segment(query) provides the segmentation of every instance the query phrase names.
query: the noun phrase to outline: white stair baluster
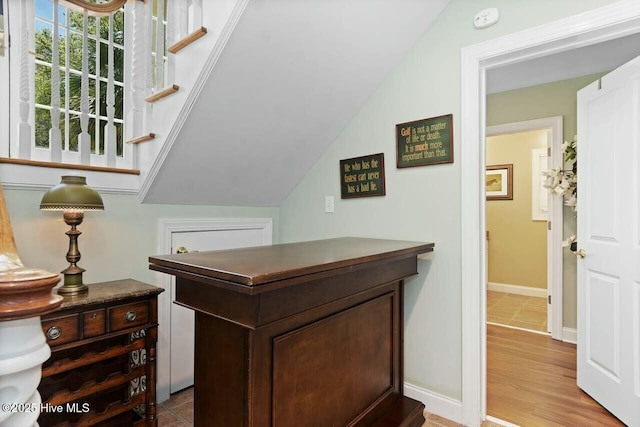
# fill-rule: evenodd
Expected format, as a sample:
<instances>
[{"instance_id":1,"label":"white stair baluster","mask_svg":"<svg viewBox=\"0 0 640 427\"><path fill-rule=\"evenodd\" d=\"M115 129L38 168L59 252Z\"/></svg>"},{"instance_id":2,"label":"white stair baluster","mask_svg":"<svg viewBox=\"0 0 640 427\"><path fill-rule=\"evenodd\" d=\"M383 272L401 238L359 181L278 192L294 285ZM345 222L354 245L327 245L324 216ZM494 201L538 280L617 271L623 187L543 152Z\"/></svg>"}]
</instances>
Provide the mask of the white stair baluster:
<instances>
[{"instance_id":1,"label":"white stair baluster","mask_svg":"<svg viewBox=\"0 0 640 427\"><path fill-rule=\"evenodd\" d=\"M154 63L153 40L153 30L154 26L153 21L153 8L151 4L146 8L145 21L145 31L146 35L145 42L145 54L144 56L145 60L144 64L145 70L145 76L146 90L144 98L153 95L155 86L154 79ZM150 109L148 107L146 112L150 113Z\"/></svg>"},{"instance_id":2,"label":"white stair baluster","mask_svg":"<svg viewBox=\"0 0 640 427\"><path fill-rule=\"evenodd\" d=\"M179 7L177 19L177 31L178 31L176 39L178 42L189 34L188 19L188 1L179 1Z\"/></svg>"},{"instance_id":3,"label":"white stair baluster","mask_svg":"<svg viewBox=\"0 0 640 427\"><path fill-rule=\"evenodd\" d=\"M167 6L167 13L165 19L167 21L166 34L166 40L167 46L171 46L173 44L177 41L175 31L176 26L175 23L176 11L175 13L176 2L167 0L168 1Z\"/></svg>"},{"instance_id":4,"label":"white stair baluster","mask_svg":"<svg viewBox=\"0 0 640 427\"><path fill-rule=\"evenodd\" d=\"M21 2L21 16L22 28L21 39L20 76L20 88L19 92L20 104L20 122L18 126L18 156L23 159L31 159L32 135L31 125L29 123L29 113L31 109L30 100L30 80L32 77L29 67L30 60L29 53L29 34L27 22L27 2Z\"/></svg>"},{"instance_id":5,"label":"white stair baluster","mask_svg":"<svg viewBox=\"0 0 640 427\"><path fill-rule=\"evenodd\" d=\"M106 165L110 167L116 167L117 139L117 130L114 121L115 110L114 63L114 48L113 41L114 21L113 14L109 14L109 37L108 41L109 45L108 54L108 66L107 87L106 102L107 122L104 134L105 139L104 144L104 150L106 158Z\"/></svg>"},{"instance_id":6,"label":"white stair baluster","mask_svg":"<svg viewBox=\"0 0 640 427\"><path fill-rule=\"evenodd\" d=\"M88 14L85 9L83 19L83 46L82 69L81 92L81 97L80 108L81 114L80 118L81 132L78 137L78 148L80 155L80 163L87 165L90 163L91 138L88 132L89 110L89 93L88 46L89 42L88 33Z\"/></svg>"},{"instance_id":7,"label":"white stair baluster","mask_svg":"<svg viewBox=\"0 0 640 427\"><path fill-rule=\"evenodd\" d=\"M62 140L61 131L59 126L60 116L60 88L59 55L59 39L58 16L58 0L53 0L54 13L53 16L52 55L51 78L51 108L50 112L51 122L51 127L49 131L49 140L50 160L53 162L61 162L62 158Z\"/></svg>"},{"instance_id":8,"label":"white stair baluster","mask_svg":"<svg viewBox=\"0 0 640 427\"><path fill-rule=\"evenodd\" d=\"M132 138L139 137L143 130L144 108L144 103L147 75L147 70L150 54L150 50L144 50L148 46L147 42L149 30L147 25L145 4L140 1L135 1L132 6L131 11L132 24L131 59L131 75L129 84L130 90L131 107L127 114L127 118L126 122L128 127L127 134ZM132 159L131 168L137 167L137 149L131 144L127 144L127 152L131 154ZM151 4L146 7L151 9Z\"/></svg>"},{"instance_id":9,"label":"white stair baluster","mask_svg":"<svg viewBox=\"0 0 640 427\"><path fill-rule=\"evenodd\" d=\"M194 0L194 9L196 13L196 23L194 23L194 29L197 28L204 27L203 6L203 0Z\"/></svg>"},{"instance_id":10,"label":"white stair baluster","mask_svg":"<svg viewBox=\"0 0 640 427\"><path fill-rule=\"evenodd\" d=\"M157 10L156 33L156 44L155 67L155 93L163 89L165 85L164 80L164 61L165 39L164 24L163 26L164 16L164 0L157 0Z\"/></svg>"},{"instance_id":11,"label":"white stair baluster","mask_svg":"<svg viewBox=\"0 0 640 427\"><path fill-rule=\"evenodd\" d=\"M170 47L179 40L177 32L179 26L177 23L178 12L177 11L177 2L168 0L167 9L167 14L166 19L167 23L166 32L166 44ZM170 53L167 57L166 72L166 81L171 82L175 81L175 68L174 59Z\"/></svg>"}]
</instances>

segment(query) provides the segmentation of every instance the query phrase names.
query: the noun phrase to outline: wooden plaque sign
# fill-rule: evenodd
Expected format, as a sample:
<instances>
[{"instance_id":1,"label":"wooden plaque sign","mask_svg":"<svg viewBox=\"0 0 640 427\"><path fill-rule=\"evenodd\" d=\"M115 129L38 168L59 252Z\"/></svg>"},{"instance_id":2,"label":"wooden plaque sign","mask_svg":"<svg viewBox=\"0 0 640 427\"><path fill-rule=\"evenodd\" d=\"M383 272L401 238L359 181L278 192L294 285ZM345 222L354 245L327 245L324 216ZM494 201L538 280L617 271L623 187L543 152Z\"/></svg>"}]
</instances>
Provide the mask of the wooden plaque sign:
<instances>
[{"instance_id":1,"label":"wooden plaque sign","mask_svg":"<svg viewBox=\"0 0 640 427\"><path fill-rule=\"evenodd\" d=\"M341 199L374 196L385 196L384 154L382 153L360 157L340 160Z\"/></svg>"},{"instance_id":2,"label":"wooden plaque sign","mask_svg":"<svg viewBox=\"0 0 640 427\"><path fill-rule=\"evenodd\" d=\"M396 125L397 159L397 167L401 168L448 163L453 163L453 143L452 114L405 123Z\"/></svg>"}]
</instances>

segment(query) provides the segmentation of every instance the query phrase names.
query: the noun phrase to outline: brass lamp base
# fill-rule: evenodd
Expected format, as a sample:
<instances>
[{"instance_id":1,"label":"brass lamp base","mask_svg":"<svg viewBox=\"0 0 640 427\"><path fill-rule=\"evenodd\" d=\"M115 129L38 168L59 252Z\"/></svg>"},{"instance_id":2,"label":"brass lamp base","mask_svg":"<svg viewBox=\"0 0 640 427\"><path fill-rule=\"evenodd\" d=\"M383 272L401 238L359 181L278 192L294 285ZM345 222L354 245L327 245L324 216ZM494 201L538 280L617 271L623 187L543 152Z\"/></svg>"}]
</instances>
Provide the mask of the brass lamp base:
<instances>
[{"instance_id":1,"label":"brass lamp base","mask_svg":"<svg viewBox=\"0 0 640 427\"><path fill-rule=\"evenodd\" d=\"M64 276L64 281L63 286L58 289L58 294L67 296L80 295L88 292L88 287L83 284L82 275L85 269L78 267L77 264L81 257L77 242L78 238L82 233L75 226L81 224L84 216L83 212L79 211L65 211L63 217L66 224L71 226L71 229L65 233L69 236L70 242L69 249L66 256L67 260L71 265L61 272Z\"/></svg>"},{"instance_id":2,"label":"brass lamp base","mask_svg":"<svg viewBox=\"0 0 640 427\"><path fill-rule=\"evenodd\" d=\"M63 271L64 277L64 281L63 285L57 291L58 294L65 296L72 296L79 295L87 293L89 289L88 286L82 283L82 273L86 270L76 267L77 269L82 271L71 273L67 273L68 269Z\"/></svg>"},{"instance_id":3,"label":"brass lamp base","mask_svg":"<svg viewBox=\"0 0 640 427\"><path fill-rule=\"evenodd\" d=\"M68 286L64 285L58 289L57 293L60 295L65 296L72 296L81 295L87 293L88 293L88 286L83 284L75 286Z\"/></svg>"}]
</instances>

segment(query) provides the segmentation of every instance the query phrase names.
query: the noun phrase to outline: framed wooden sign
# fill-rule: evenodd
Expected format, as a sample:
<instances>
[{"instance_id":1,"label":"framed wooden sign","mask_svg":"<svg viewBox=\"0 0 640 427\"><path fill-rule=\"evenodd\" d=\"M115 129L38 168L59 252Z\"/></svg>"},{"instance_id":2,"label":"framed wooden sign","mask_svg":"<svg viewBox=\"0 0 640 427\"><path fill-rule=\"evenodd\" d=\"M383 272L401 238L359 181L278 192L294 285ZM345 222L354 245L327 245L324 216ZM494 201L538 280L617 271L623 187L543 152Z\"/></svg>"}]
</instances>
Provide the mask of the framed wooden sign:
<instances>
[{"instance_id":1,"label":"framed wooden sign","mask_svg":"<svg viewBox=\"0 0 640 427\"><path fill-rule=\"evenodd\" d=\"M341 194L341 199L376 196L385 196L384 152L355 158L340 160L340 172Z\"/></svg>"},{"instance_id":2,"label":"framed wooden sign","mask_svg":"<svg viewBox=\"0 0 640 427\"><path fill-rule=\"evenodd\" d=\"M397 161L397 167L401 168L448 163L453 163L453 141L452 114L404 123L396 125Z\"/></svg>"}]
</instances>

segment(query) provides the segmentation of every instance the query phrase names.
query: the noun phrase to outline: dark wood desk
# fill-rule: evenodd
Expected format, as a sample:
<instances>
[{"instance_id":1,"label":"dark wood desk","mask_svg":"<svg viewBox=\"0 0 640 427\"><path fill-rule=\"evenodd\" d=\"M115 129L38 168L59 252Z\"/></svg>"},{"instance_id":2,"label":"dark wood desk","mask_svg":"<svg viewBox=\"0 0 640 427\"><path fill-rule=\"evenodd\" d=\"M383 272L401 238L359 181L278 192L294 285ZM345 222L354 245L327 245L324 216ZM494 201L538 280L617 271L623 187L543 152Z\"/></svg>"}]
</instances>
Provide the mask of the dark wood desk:
<instances>
[{"instance_id":1,"label":"dark wood desk","mask_svg":"<svg viewBox=\"0 0 640 427\"><path fill-rule=\"evenodd\" d=\"M403 278L417 274L417 254L432 252L434 244L426 243L357 238L340 238L327 240L241 249L150 257L150 269L176 275L176 302L196 311L195 340L195 423L199 426L243 427L356 426L420 426L424 423L423 404L403 396Z\"/></svg>"}]
</instances>

